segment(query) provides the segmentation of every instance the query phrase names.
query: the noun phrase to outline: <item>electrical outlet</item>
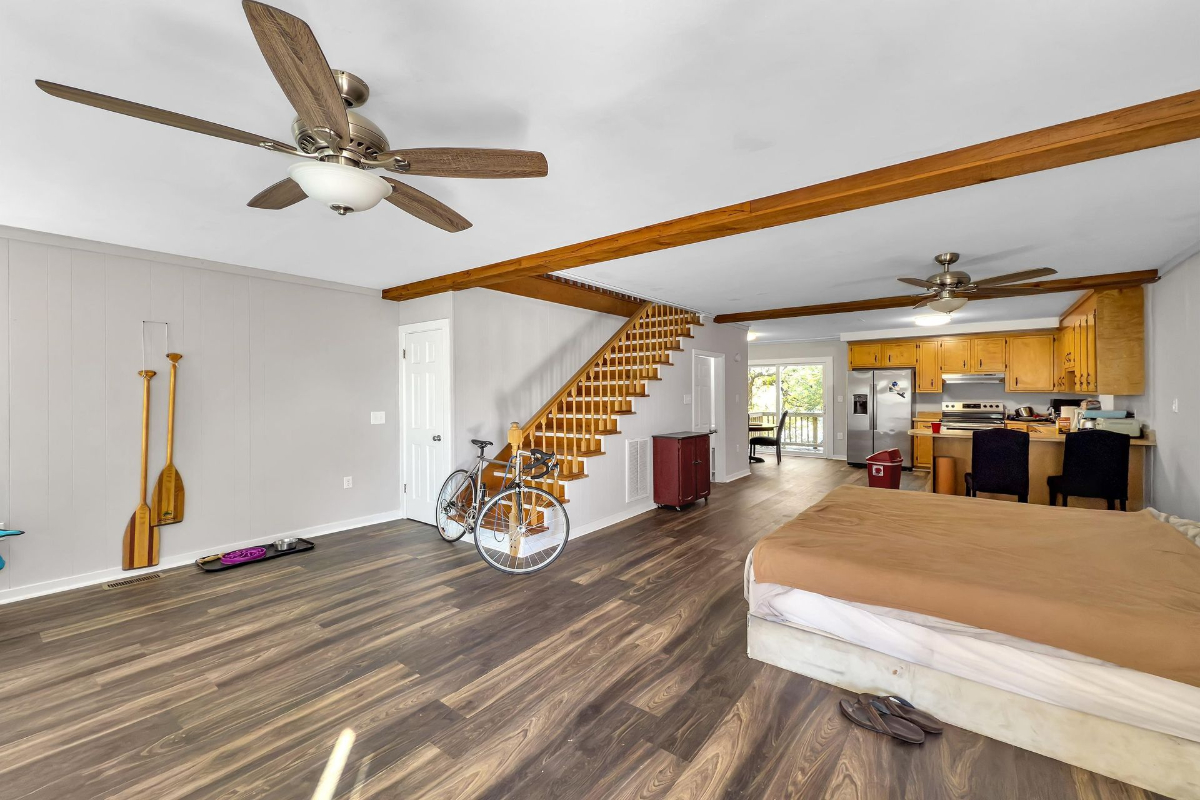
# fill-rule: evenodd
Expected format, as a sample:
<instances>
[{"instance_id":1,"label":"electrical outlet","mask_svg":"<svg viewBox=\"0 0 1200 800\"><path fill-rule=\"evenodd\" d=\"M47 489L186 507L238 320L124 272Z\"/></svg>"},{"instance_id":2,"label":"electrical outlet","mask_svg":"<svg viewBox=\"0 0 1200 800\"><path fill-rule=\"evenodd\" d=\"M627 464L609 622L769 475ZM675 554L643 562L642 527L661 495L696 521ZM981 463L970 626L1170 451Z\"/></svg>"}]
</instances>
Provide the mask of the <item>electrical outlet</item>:
<instances>
[{"instance_id":1,"label":"electrical outlet","mask_svg":"<svg viewBox=\"0 0 1200 800\"><path fill-rule=\"evenodd\" d=\"M385 423L385 412L381 411L372 411L370 417L370 421L372 425L379 425Z\"/></svg>"},{"instance_id":2,"label":"electrical outlet","mask_svg":"<svg viewBox=\"0 0 1200 800\"><path fill-rule=\"evenodd\" d=\"M1178 413L1179 409L1179 403L1178 398L1173 398L1171 406L1173 412Z\"/></svg>"},{"instance_id":3,"label":"electrical outlet","mask_svg":"<svg viewBox=\"0 0 1200 800\"><path fill-rule=\"evenodd\" d=\"M683 394L683 405L690 405L692 400L692 394Z\"/></svg>"},{"instance_id":4,"label":"electrical outlet","mask_svg":"<svg viewBox=\"0 0 1200 800\"><path fill-rule=\"evenodd\" d=\"M353 487L353 479L350 475L343 478L343 489L349 489Z\"/></svg>"},{"instance_id":5,"label":"electrical outlet","mask_svg":"<svg viewBox=\"0 0 1200 800\"><path fill-rule=\"evenodd\" d=\"M837 432L836 435L836 439L838 440L842 440L844 435L843 432Z\"/></svg>"},{"instance_id":6,"label":"electrical outlet","mask_svg":"<svg viewBox=\"0 0 1200 800\"><path fill-rule=\"evenodd\" d=\"M844 400L842 395L837 395L836 398L836 402L841 404Z\"/></svg>"}]
</instances>

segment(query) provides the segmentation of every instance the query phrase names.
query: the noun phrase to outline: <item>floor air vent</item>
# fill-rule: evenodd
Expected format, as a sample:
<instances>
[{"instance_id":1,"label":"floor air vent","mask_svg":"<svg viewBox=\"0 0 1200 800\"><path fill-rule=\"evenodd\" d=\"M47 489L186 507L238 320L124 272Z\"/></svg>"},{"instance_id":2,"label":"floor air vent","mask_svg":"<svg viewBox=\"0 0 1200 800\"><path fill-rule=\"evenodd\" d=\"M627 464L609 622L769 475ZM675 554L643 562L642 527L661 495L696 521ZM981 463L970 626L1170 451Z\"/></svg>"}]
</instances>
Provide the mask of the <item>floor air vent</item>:
<instances>
[{"instance_id":1,"label":"floor air vent","mask_svg":"<svg viewBox=\"0 0 1200 800\"><path fill-rule=\"evenodd\" d=\"M110 582L103 584L103 589L114 589L152 581L162 577L161 573L152 573Z\"/></svg>"},{"instance_id":2,"label":"floor air vent","mask_svg":"<svg viewBox=\"0 0 1200 800\"><path fill-rule=\"evenodd\" d=\"M648 438L626 440L626 498L627 502L647 498L650 494L651 469L650 464L650 451L651 443Z\"/></svg>"}]
</instances>

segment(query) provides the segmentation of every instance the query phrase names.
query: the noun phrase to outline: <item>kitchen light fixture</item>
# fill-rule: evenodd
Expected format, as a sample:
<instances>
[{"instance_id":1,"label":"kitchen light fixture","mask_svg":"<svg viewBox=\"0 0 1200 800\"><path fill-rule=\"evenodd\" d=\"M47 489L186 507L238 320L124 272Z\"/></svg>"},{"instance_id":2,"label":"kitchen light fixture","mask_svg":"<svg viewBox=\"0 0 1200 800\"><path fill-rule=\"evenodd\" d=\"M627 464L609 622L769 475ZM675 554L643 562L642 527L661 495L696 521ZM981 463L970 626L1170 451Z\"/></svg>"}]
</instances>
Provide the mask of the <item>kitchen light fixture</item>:
<instances>
[{"instance_id":1,"label":"kitchen light fixture","mask_svg":"<svg viewBox=\"0 0 1200 800\"><path fill-rule=\"evenodd\" d=\"M376 205L392 192L392 187L381 178L356 167L331 162L310 161L293 164L288 169L289 177L298 184L306 195L325 204L340 215L368 210Z\"/></svg>"},{"instance_id":2,"label":"kitchen light fixture","mask_svg":"<svg viewBox=\"0 0 1200 800\"><path fill-rule=\"evenodd\" d=\"M969 300L965 297L956 296L945 290L938 299L927 302L928 309L946 314L949 314L963 307Z\"/></svg>"},{"instance_id":3,"label":"kitchen light fixture","mask_svg":"<svg viewBox=\"0 0 1200 800\"><path fill-rule=\"evenodd\" d=\"M938 326L948 324L951 320L950 314L946 313L938 313L934 314L928 314L918 315L913 318L914 323L919 326L928 327Z\"/></svg>"}]
</instances>

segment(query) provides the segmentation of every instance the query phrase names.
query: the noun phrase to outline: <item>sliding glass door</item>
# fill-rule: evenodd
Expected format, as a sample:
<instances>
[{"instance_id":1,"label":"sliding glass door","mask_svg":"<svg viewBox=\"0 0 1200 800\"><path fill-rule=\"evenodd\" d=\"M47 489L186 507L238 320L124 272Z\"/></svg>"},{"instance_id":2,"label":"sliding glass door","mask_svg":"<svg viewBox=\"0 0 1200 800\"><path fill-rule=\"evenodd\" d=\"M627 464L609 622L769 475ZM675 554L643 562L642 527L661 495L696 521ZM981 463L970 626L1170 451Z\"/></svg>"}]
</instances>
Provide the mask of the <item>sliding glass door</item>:
<instances>
[{"instance_id":1,"label":"sliding glass door","mask_svg":"<svg viewBox=\"0 0 1200 800\"><path fill-rule=\"evenodd\" d=\"M748 392L750 420L752 424L773 425L777 427L783 410L787 412L781 433L783 449L790 454L823 456L828 454L825 419L831 388L828 363L823 360L797 360L777 363L752 363L748 369Z\"/></svg>"}]
</instances>

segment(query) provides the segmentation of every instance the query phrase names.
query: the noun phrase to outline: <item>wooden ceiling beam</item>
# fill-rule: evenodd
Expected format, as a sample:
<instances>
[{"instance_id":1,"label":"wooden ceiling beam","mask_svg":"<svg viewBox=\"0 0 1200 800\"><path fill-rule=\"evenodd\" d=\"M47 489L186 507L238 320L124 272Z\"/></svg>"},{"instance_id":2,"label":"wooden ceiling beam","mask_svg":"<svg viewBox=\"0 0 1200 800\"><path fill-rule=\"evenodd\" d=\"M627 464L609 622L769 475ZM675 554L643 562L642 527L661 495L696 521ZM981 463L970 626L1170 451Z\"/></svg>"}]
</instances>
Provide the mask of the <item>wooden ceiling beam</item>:
<instances>
[{"instance_id":1,"label":"wooden ceiling beam","mask_svg":"<svg viewBox=\"0 0 1200 800\"><path fill-rule=\"evenodd\" d=\"M628 318L638 311L644 301L621 294L550 276L531 276L489 285L489 289Z\"/></svg>"},{"instance_id":2,"label":"wooden ceiling beam","mask_svg":"<svg viewBox=\"0 0 1200 800\"><path fill-rule=\"evenodd\" d=\"M723 323L748 322L898 308L914 305L920 297L913 295L898 296L756 311L721 314L714 317L714 322ZM1036 281L993 287L997 289L1039 289L1043 293L1055 293L1132 287L1158 281L1157 269L1103 275Z\"/></svg>"},{"instance_id":3,"label":"wooden ceiling beam","mask_svg":"<svg viewBox=\"0 0 1200 800\"><path fill-rule=\"evenodd\" d=\"M527 256L386 289L382 297L397 301L553 272L855 210L1174 143L1200 138L1200 94L1198 90L846 177Z\"/></svg>"}]
</instances>

